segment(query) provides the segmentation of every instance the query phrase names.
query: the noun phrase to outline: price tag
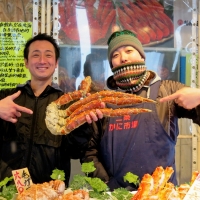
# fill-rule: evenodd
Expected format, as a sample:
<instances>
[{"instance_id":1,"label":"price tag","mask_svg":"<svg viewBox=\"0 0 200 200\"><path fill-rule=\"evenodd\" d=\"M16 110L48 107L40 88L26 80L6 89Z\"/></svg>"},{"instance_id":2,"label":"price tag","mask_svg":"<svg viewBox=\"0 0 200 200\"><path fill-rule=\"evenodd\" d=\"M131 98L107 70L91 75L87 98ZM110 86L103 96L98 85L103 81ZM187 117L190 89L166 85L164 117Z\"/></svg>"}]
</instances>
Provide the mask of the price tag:
<instances>
[{"instance_id":1,"label":"price tag","mask_svg":"<svg viewBox=\"0 0 200 200\"><path fill-rule=\"evenodd\" d=\"M27 168L21 168L23 169L13 170L12 172L14 179L16 187L18 191L18 193L22 193L22 192L30 187L33 183L31 177Z\"/></svg>"},{"instance_id":2,"label":"price tag","mask_svg":"<svg viewBox=\"0 0 200 200\"><path fill-rule=\"evenodd\" d=\"M190 188L188 192L184 198L183 200L196 200L200 199L200 174L199 174Z\"/></svg>"}]
</instances>

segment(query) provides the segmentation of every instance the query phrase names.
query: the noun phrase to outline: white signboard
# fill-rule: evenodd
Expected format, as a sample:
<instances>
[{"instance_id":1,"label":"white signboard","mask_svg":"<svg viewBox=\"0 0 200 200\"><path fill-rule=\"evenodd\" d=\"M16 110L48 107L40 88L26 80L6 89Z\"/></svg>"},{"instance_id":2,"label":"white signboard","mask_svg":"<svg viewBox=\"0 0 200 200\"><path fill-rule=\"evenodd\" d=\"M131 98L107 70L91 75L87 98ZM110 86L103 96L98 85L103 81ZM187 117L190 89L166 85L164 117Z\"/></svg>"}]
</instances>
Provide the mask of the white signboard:
<instances>
[{"instance_id":1,"label":"white signboard","mask_svg":"<svg viewBox=\"0 0 200 200\"><path fill-rule=\"evenodd\" d=\"M200 198L200 174L199 174L196 179L192 185L190 189L186 195L184 199L185 200L199 200Z\"/></svg>"}]
</instances>

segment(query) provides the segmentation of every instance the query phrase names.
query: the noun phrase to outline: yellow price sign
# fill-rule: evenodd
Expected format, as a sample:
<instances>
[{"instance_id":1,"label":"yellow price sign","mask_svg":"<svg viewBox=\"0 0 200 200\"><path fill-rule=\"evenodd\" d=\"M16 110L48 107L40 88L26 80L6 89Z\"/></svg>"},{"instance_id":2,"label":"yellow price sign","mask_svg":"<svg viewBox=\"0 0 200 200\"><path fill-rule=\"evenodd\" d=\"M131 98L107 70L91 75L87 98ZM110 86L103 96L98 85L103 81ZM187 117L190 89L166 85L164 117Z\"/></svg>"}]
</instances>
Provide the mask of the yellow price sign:
<instances>
[{"instance_id":1,"label":"yellow price sign","mask_svg":"<svg viewBox=\"0 0 200 200\"><path fill-rule=\"evenodd\" d=\"M30 187L33 183L31 177L27 168L21 168L23 169L13 170L12 172L14 179L16 187L18 191L18 193L22 193L25 190L29 188L30 188Z\"/></svg>"},{"instance_id":2,"label":"yellow price sign","mask_svg":"<svg viewBox=\"0 0 200 200\"><path fill-rule=\"evenodd\" d=\"M30 77L29 71L25 68L24 61L23 52L26 41L32 37L32 22L0 22L0 89L5 88L13 88L17 86L18 84L22 84L26 82Z\"/></svg>"}]
</instances>

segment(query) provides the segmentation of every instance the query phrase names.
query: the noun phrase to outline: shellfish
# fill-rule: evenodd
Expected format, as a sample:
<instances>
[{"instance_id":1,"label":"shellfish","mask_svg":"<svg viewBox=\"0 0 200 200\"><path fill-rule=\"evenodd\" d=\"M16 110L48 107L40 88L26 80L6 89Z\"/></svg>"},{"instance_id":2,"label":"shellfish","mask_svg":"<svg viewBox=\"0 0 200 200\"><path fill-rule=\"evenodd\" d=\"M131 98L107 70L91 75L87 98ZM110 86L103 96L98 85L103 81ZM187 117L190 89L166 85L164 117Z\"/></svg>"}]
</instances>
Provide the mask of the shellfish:
<instances>
[{"instance_id":1,"label":"shellfish","mask_svg":"<svg viewBox=\"0 0 200 200\"><path fill-rule=\"evenodd\" d=\"M104 116L109 117L113 117L127 115L137 114L146 112L150 112L152 111L147 109L141 108L120 108L116 109L106 108L102 108L102 102L112 104L123 106L124 105L129 105L137 103L148 102L155 102L155 101L132 94L120 92L112 91L108 91L104 90L87 96L90 90L91 78L88 76L81 82L80 89L73 92L67 93L63 95L58 99L47 106L46 112L46 116L45 120L47 128L49 129L52 134L57 135L64 135L69 133L80 126L86 122L86 115L89 115L91 111L96 113L96 109L100 109ZM68 103L73 103L66 109L62 111L61 106L65 104L70 104Z\"/></svg>"}]
</instances>

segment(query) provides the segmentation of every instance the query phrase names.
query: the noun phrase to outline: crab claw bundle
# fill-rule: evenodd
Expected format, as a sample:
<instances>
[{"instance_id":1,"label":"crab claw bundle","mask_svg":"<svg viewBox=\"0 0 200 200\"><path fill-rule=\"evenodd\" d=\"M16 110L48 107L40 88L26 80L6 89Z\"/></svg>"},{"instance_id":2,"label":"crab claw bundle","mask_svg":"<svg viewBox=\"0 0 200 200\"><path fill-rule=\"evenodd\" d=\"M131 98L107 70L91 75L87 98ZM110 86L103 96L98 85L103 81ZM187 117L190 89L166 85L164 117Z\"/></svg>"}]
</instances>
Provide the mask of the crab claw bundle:
<instances>
[{"instance_id":1,"label":"crab claw bundle","mask_svg":"<svg viewBox=\"0 0 200 200\"><path fill-rule=\"evenodd\" d=\"M147 109L141 108L123 108L123 106L131 105L136 103L149 102L155 103L155 101L132 94L125 93L121 92L111 91L104 91L97 92L91 95L87 96L85 95L90 91L91 81L91 77L86 77L82 82L79 90L62 95L61 97L47 106L46 112L46 116L45 120L47 128L49 129L52 134L57 135L63 135L68 134L75 129L86 122L86 117L91 111L95 113L97 109L101 110L102 114L106 117L114 117L128 115L137 114L146 112L150 112L152 111ZM102 108L102 102L121 106L116 109L106 108ZM61 106L65 104L69 104L71 101L73 103L66 109L62 111Z\"/></svg>"}]
</instances>

